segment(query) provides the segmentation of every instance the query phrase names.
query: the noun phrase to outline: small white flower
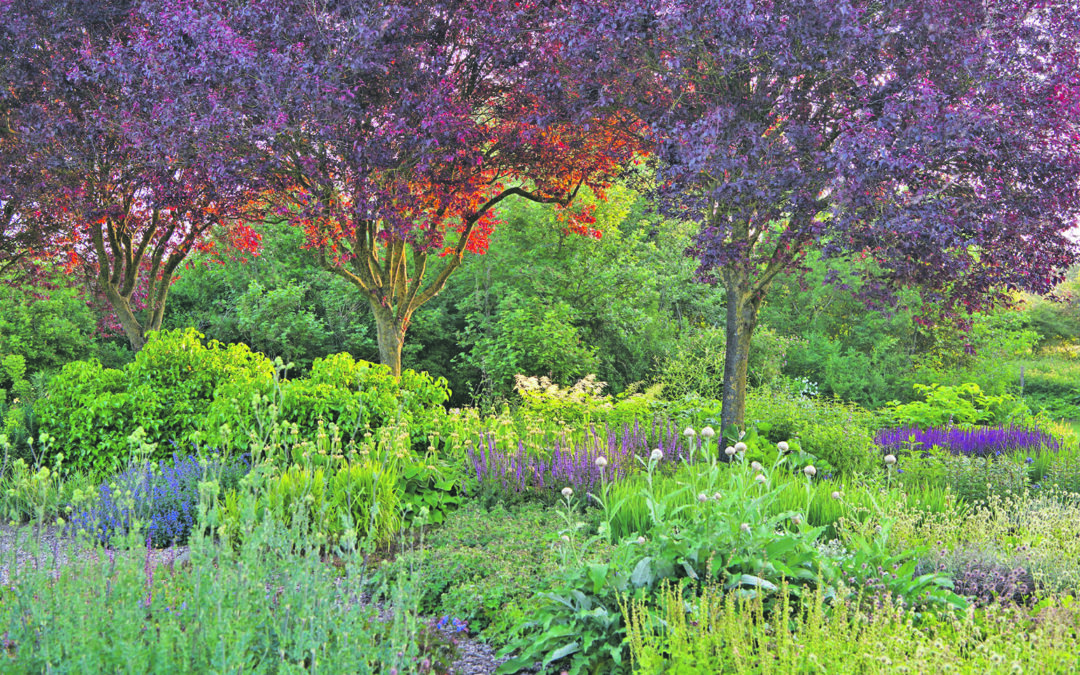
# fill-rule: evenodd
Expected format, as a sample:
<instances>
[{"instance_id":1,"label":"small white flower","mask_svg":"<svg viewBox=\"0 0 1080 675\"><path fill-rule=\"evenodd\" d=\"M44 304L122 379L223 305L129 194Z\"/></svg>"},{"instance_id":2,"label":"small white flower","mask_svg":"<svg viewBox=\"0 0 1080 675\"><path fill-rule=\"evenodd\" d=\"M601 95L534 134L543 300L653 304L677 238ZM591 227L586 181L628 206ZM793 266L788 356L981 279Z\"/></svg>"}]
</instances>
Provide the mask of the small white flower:
<instances>
[{"instance_id":1,"label":"small white flower","mask_svg":"<svg viewBox=\"0 0 1080 675\"><path fill-rule=\"evenodd\" d=\"M560 540L564 543L568 544L570 543L570 539L568 535L561 535Z\"/></svg>"},{"instance_id":2,"label":"small white flower","mask_svg":"<svg viewBox=\"0 0 1080 675\"><path fill-rule=\"evenodd\" d=\"M777 445L778 450L782 453L786 453L789 449L789 444L785 441L780 441Z\"/></svg>"},{"instance_id":3,"label":"small white flower","mask_svg":"<svg viewBox=\"0 0 1080 675\"><path fill-rule=\"evenodd\" d=\"M699 503L704 503L708 500L708 496L703 493L699 493L698 498L697 496Z\"/></svg>"},{"instance_id":4,"label":"small white flower","mask_svg":"<svg viewBox=\"0 0 1080 675\"><path fill-rule=\"evenodd\" d=\"M572 497L573 493L573 489L568 486L561 489L561 493L563 497L568 499Z\"/></svg>"},{"instance_id":5,"label":"small white flower","mask_svg":"<svg viewBox=\"0 0 1080 675\"><path fill-rule=\"evenodd\" d=\"M892 454L887 454L884 458L885 464L890 466L896 464L897 458Z\"/></svg>"},{"instance_id":6,"label":"small white flower","mask_svg":"<svg viewBox=\"0 0 1080 675\"><path fill-rule=\"evenodd\" d=\"M734 446L735 452L745 452L747 449L747 444L739 440Z\"/></svg>"},{"instance_id":7,"label":"small white flower","mask_svg":"<svg viewBox=\"0 0 1080 675\"><path fill-rule=\"evenodd\" d=\"M706 426L701 430L701 435L706 438L711 438L715 436L715 430L710 426Z\"/></svg>"},{"instance_id":8,"label":"small white flower","mask_svg":"<svg viewBox=\"0 0 1080 675\"><path fill-rule=\"evenodd\" d=\"M729 446L725 448L725 454L730 457L735 455L736 451L734 447L730 446Z\"/></svg>"},{"instance_id":9,"label":"small white flower","mask_svg":"<svg viewBox=\"0 0 1080 675\"><path fill-rule=\"evenodd\" d=\"M640 535L637 539L637 543L640 545L644 545L647 541L645 537Z\"/></svg>"},{"instance_id":10,"label":"small white flower","mask_svg":"<svg viewBox=\"0 0 1080 675\"><path fill-rule=\"evenodd\" d=\"M817 472L816 468L812 465L807 465L803 470L805 474L809 477L815 476Z\"/></svg>"},{"instance_id":11,"label":"small white flower","mask_svg":"<svg viewBox=\"0 0 1080 675\"><path fill-rule=\"evenodd\" d=\"M596 467L602 470L606 467L608 463L605 457L600 456L596 458L595 463Z\"/></svg>"},{"instance_id":12,"label":"small white flower","mask_svg":"<svg viewBox=\"0 0 1080 675\"><path fill-rule=\"evenodd\" d=\"M759 472L763 471L763 466L760 462L756 461L751 462L751 468Z\"/></svg>"},{"instance_id":13,"label":"small white flower","mask_svg":"<svg viewBox=\"0 0 1080 675\"><path fill-rule=\"evenodd\" d=\"M691 427L687 427L683 432L684 436L688 437L689 438L695 436L696 434L695 430Z\"/></svg>"},{"instance_id":14,"label":"small white flower","mask_svg":"<svg viewBox=\"0 0 1080 675\"><path fill-rule=\"evenodd\" d=\"M662 460L664 456L663 452L659 447L651 451L650 458L651 461L658 462Z\"/></svg>"},{"instance_id":15,"label":"small white flower","mask_svg":"<svg viewBox=\"0 0 1080 675\"><path fill-rule=\"evenodd\" d=\"M797 515L796 515L792 517L792 523L797 526L801 525L801 517Z\"/></svg>"},{"instance_id":16,"label":"small white flower","mask_svg":"<svg viewBox=\"0 0 1080 675\"><path fill-rule=\"evenodd\" d=\"M840 492L838 491L834 491L831 493L831 497L835 500L839 500L842 496Z\"/></svg>"},{"instance_id":17,"label":"small white flower","mask_svg":"<svg viewBox=\"0 0 1080 675\"><path fill-rule=\"evenodd\" d=\"M740 528L743 532L748 533L751 531L751 526L747 523L742 523L740 527Z\"/></svg>"},{"instance_id":18,"label":"small white flower","mask_svg":"<svg viewBox=\"0 0 1080 675\"><path fill-rule=\"evenodd\" d=\"M713 496L713 500L719 501L723 498L722 497L721 493L717 492L715 492Z\"/></svg>"},{"instance_id":19,"label":"small white flower","mask_svg":"<svg viewBox=\"0 0 1080 675\"><path fill-rule=\"evenodd\" d=\"M763 484L767 482L767 477L760 473L755 477L755 481L761 484Z\"/></svg>"}]
</instances>

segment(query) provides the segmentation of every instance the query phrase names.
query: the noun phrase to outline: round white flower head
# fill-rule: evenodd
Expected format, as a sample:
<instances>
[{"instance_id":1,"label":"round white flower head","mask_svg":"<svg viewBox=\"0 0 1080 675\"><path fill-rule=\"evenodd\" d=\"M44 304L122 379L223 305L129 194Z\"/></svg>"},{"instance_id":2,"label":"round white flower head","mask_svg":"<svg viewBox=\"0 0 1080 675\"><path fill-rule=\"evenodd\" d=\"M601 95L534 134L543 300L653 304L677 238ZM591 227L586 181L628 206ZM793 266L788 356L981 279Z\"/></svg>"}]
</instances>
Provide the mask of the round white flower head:
<instances>
[{"instance_id":1,"label":"round white flower head","mask_svg":"<svg viewBox=\"0 0 1080 675\"><path fill-rule=\"evenodd\" d=\"M595 463L596 467L602 470L606 467L608 463L605 457L600 456L596 458Z\"/></svg>"},{"instance_id":2,"label":"round white flower head","mask_svg":"<svg viewBox=\"0 0 1080 675\"><path fill-rule=\"evenodd\" d=\"M759 472L763 471L763 465L759 462L754 460L751 464L751 468Z\"/></svg>"},{"instance_id":3,"label":"round white flower head","mask_svg":"<svg viewBox=\"0 0 1080 675\"><path fill-rule=\"evenodd\" d=\"M831 493L831 497L836 500L839 500L841 497L841 493L838 491L834 491Z\"/></svg>"},{"instance_id":4,"label":"round white flower head","mask_svg":"<svg viewBox=\"0 0 1080 675\"><path fill-rule=\"evenodd\" d=\"M807 465L803 470L805 474L809 477L815 476L817 472L816 468L812 465Z\"/></svg>"},{"instance_id":5,"label":"round white flower head","mask_svg":"<svg viewBox=\"0 0 1080 675\"><path fill-rule=\"evenodd\" d=\"M706 438L711 438L715 436L715 430L710 426L706 426L701 430L701 435Z\"/></svg>"},{"instance_id":6,"label":"round white flower head","mask_svg":"<svg viewBox=\"0 0 1080 675\"><path fill-rule=\"evenodd\" d=\"M740 527L740 528L743 532L748 533L751 531L751 526L747 523L742 523Z\"/></svg>"},{"instance_id":7,"label":"round white flower head","mask_svg":"<svg viewBox=\"0 0 1080 675\"><path fill-rule=\"evenodd\" d=\"M703 493L699 493L698 497L697 498L699 502L704 503L708 500L708 496Z\"/></svg>"},{"instance_id":8,"label":"round white flower head","mask_svg":"<svg viewBox=\"0 0 1080 675\"><path fill-rule=\"evenodd\" d=\"M734 448L736 452L744 452L748 449L746 443L740 441L735 444Z\"/></svg>"},{"instance_id":9,"label":"round white flower head","mask_svg":"<svg viewBox=\"0 0 1080 675\"><path fill-rule=\"evenodd\" d=\"M570 543L570 539L568 535L561 535L560 540L564 543Z\"/></svg>"},{"instance_id":10,"label":"round white flower head","mask_svg":"<svg viewBox=\"0 0 1080 675\"><path fill-rule=\"evenodd\" d=\"M884 457L884 461L886 465L893 465L897 463L897 459L894 454L889 454Z\"/></svg>"},{"instance_id":11,"label":"round white flower head","mask_svg":"<svg viewBox=\"0 0 1080 675\"><path fill-rule=\"evenodd\" d=\"M798 527L801 523L801 517L797 515L796 515L792 517L792 523Z\"/></svg>"},{"instance_id":12,"label":"round white flower head","mask_svg":"<svg viewBox=\"0 0 1080 675\"><path fill-rule=\"evenodd\" d=\"M692 437L696 435L696 434L695 430L691 427L687 427L683 432L684 436L689 437L687 438Z\"/></svg>"},{"instance_id":13,"label":"round white flower head","mask_svg":"<svg viewBox=\"0 0 1080 675\"><path fill-rule=\"evenodd\" d=\"M663 459L664 455L663 451L659 447L651 451L650 458L651 461L660 461Z\"/></svg>"},{"instance_id":14,"label":"round white flower head","mask_svg":"<svg viewBox=\"0 0 1080 675\"><path fill-rule=\"evenodd\" d=\"M646 538L643 536L639 536L637 539L637 543L640 545L644 545L646 542Z\"/></svg>"},{"instance_id":15,"label":"round white flower head","mask_svg":"<svg viewBox=\"0 0 1080 675\"><path fill-rule=\"evenodd\" d=\"M730 457L735 455L736 451L734 447L730 446L729 446L725 448L725 454Z\"/></svg>"},{"instance_id":16,"label":"round white flower head","mask_svg":"<svg viewBox=\"0 0 1080 675\"><path fill-rule=\"evenodd\" d=\"M789 444L785 441L780 441L777 445L778 450L782 453L786 453L789 449Z\"/></svg>"},{"instance_id":17,"label":"round white flower head","mask_svg":"<svg viewBox=\"0 0 1080 675\"><path fill-rule=\"evenodd\" d=\"M722 499L722 496L720 492L715 492L713 496L714 500L718 501Z\"/></svg>"},{"instance_id":18,"label":"round white flower head","mask_svg":"<svg viewBox=\"0 0 1080 675\"><path fill-rule=\"evenodd\" d=\"M759 483L763 484L767 482L767 478L762 474L758 474L755 478L755 481Z\"/></svg>"},{"instance_id":19,"label":"round white flower head","mask_svg":"<svg viewBox=\"0 0 1080 675\"><path fill-rule=\"evenodd\" d=\"M570 486L562 488L561 493L563 497L569 499L573 494L573 490Z\"/></svg>"}]
</instances>

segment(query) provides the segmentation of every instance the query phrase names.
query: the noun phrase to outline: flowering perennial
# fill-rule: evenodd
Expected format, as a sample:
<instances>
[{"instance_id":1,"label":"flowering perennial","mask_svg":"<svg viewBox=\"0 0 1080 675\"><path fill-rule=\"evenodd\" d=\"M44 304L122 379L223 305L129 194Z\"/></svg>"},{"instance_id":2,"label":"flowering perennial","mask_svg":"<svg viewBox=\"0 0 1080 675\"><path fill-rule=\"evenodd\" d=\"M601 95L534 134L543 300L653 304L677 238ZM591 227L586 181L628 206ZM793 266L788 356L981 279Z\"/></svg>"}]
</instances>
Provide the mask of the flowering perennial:
<instances>
[{"instance_id":1,"label":"flowering perennial","mask_svg":"<svg viewBox=\"0 0 1080 675\"><path fill-rule=\"evenodd\" d=\"M469 449L470 462L475 476L481 484L494 484L509 492L522 492L534 490L558 490L567 485L579 493L598 492L601 477L614 482L640 467L637 457L643 460L653 457L657 463L675 463L688 456L688 444L698 442L695 438L683 436L675 424L656 422L647 434L636 421L633 426L627 425L619 432L606 428L602 431L592 428L579 441L558 440L547 458L530 451L521 440L514 449L499 448L494 434L482 434L479 443Z\"/></svg>"},{"instance_id":2,"label":"flowering perennial","mask_svg":"<svg viewBox=\"0 0 1080 675\"><path fill-rule=\"evenodd\" d=\"M1036 428L1008 427L982 427L966 429L956 427L934 428L903 427L879 431L874 439L883 452L892 453L903 450L917 449L926 451L935 446L948 450L951 454L984 457L1010 452L1024 452L1028 454L1036 454L1043 451L1056 451L1060 449L1060 442L1051 435Z\"/></svg>"}]
</instances>

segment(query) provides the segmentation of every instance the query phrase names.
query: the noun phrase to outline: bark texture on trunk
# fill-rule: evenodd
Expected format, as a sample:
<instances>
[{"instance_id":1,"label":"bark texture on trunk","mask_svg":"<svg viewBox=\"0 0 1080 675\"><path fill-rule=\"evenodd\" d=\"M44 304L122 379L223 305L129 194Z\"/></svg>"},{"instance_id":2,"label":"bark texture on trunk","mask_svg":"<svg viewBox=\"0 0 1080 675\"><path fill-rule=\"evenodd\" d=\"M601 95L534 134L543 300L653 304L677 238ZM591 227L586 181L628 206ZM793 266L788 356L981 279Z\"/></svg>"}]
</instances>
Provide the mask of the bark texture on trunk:
<instances>
[{"instance_id":1,"label":"bark texture on trunk","mask_svg":"<svg viewBox=\"0 0 1080 675\"><path fill-rule=\"evenodd\" d=\"M758 313L763 295L756 292L750 276L743 271L733 270L724 276L727 293L726 331L726 344L721 422L724 429L733 424L741 428L744 424L745 416L750 341L758 319Z\"/></svg>"},{"instance_id":2,"label":"bark texture on trunk","mask_svg":"<svg viewBox=\"0 0 1080 675\"><path fill-rule=\"evenodd\" d=\"M392 311L372 300L371 303L376 323L380 362L390 367L392 375L398 378L401 374L402 368L401 356L406 329L409 317L405 317L404 322L397 321Z\"/></svg>"}]
</instances>

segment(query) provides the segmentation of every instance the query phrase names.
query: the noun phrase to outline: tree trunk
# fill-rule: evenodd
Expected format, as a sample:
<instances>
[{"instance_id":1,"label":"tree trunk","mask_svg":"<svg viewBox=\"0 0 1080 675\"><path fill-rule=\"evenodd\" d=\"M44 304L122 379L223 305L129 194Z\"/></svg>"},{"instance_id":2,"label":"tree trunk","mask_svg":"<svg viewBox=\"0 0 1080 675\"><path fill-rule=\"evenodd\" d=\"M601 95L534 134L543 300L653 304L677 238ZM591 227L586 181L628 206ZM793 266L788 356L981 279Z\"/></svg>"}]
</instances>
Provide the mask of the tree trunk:
<instances>
[{"instance_id":1,"label":"tree trunk","mask_svg":"<svg viewBox=\"0 0 1080 675\"><path fill-rule=\"evenodd\" d=\"M733 424L741 428L744 426L751 335L756 326L761 297L755 297L751 280L745 272L732 270L725 277L727 293L726 344L721 423L724 430Z\"/></svg>"},{"instance_id":2,"label":"tree trunk","mask_svg":"<svg viewBox=\"0 0 1080 675\"><path fill-rule=\"evenodd\" d=\"M398 321L392 310L371 299L371 304L377 328L377 338L380 362L390 367L393 376L400 377L402 369L401 356L408 319Z\"/></svg>"},{"instance_id":3,"label":"tree trunk","mask_svg":"<svg viewBox=\"0 0 1080 675\"><path fill-rule=\"evenodd\" d=\"M132 349L136 354L146 344L145 332L131 308L130 302L110 286L106 286L105 295L117 318Z\"/></svg>"}]
</instances>

